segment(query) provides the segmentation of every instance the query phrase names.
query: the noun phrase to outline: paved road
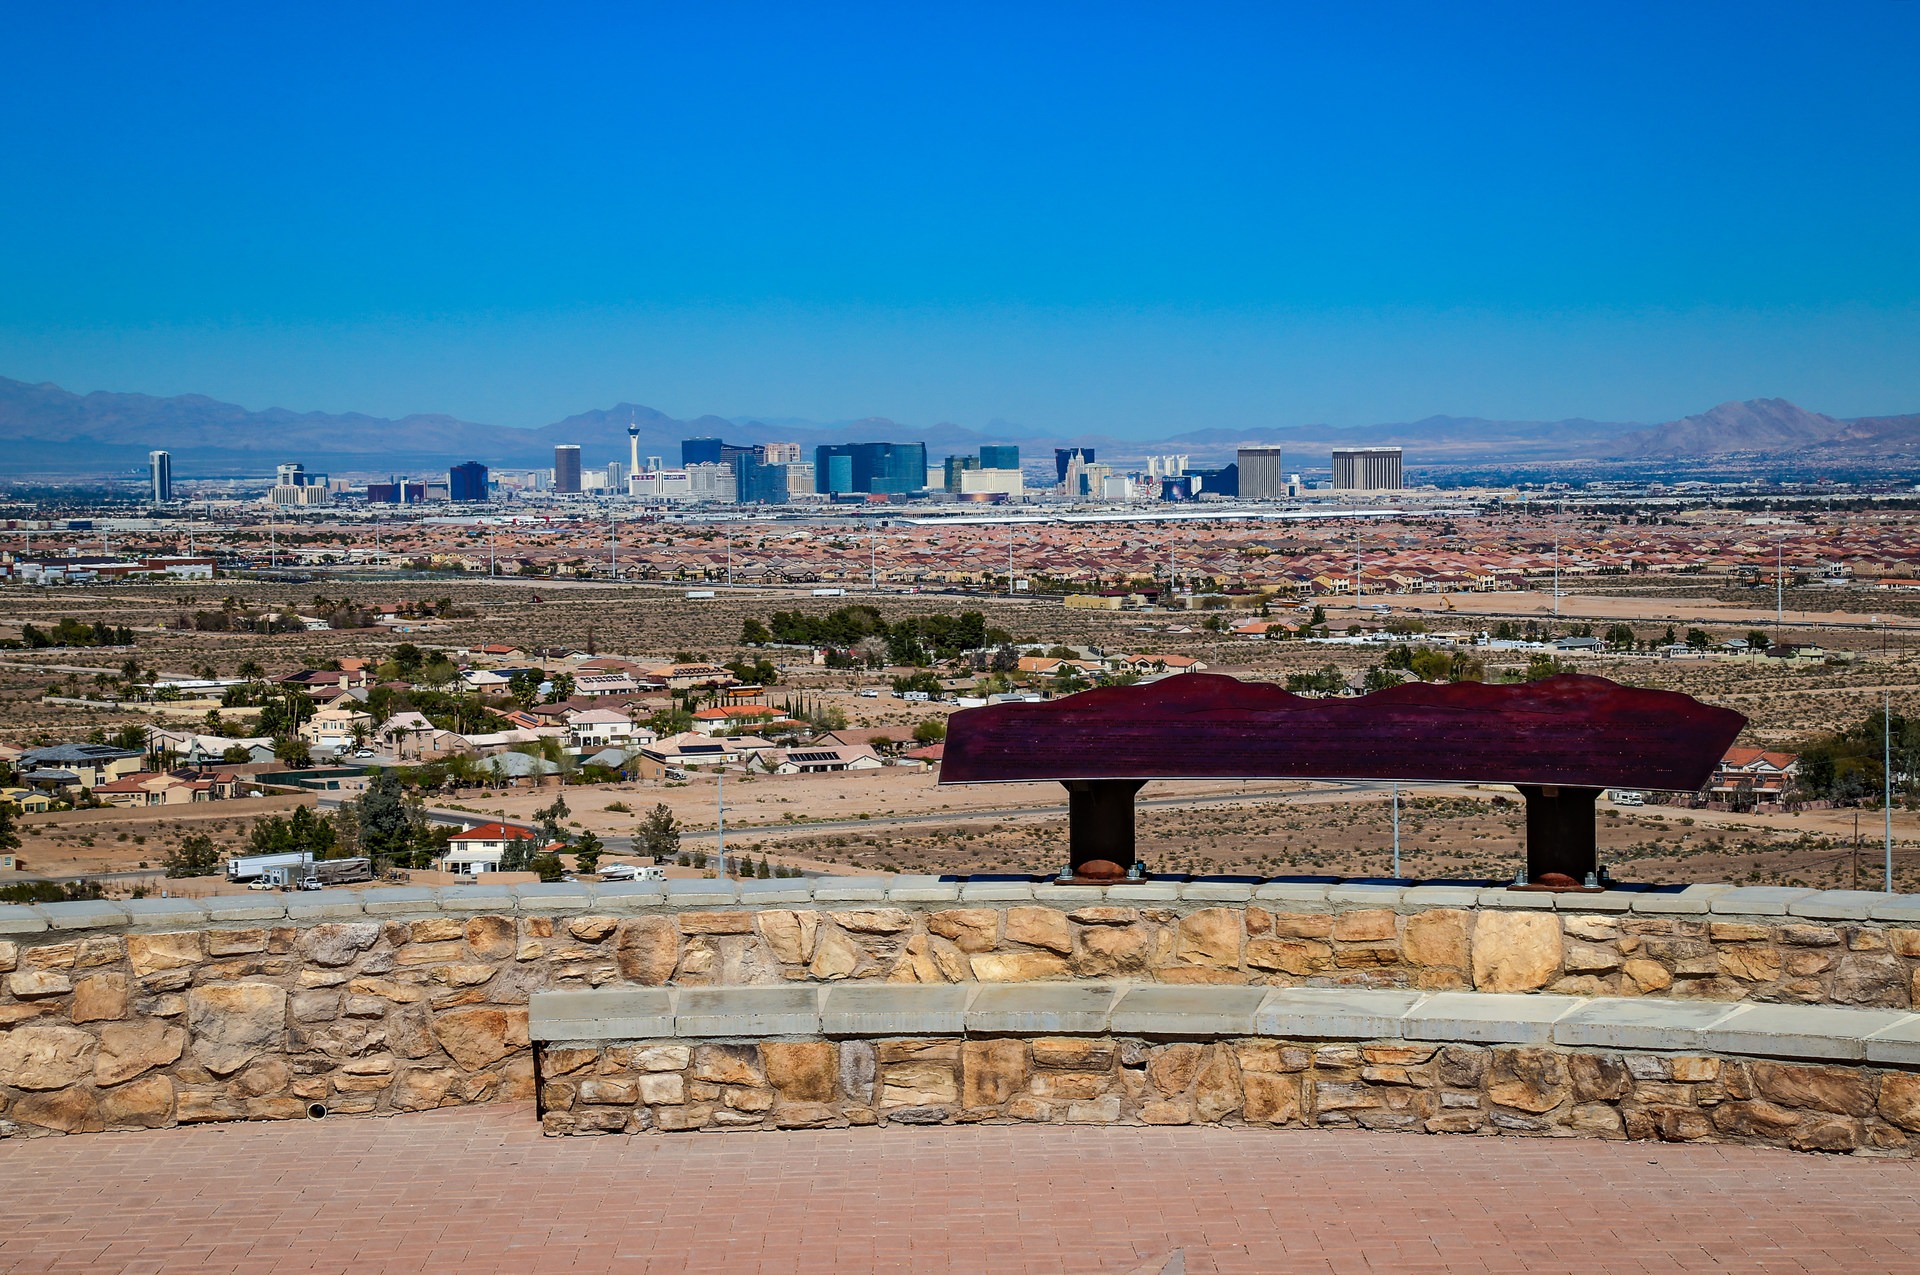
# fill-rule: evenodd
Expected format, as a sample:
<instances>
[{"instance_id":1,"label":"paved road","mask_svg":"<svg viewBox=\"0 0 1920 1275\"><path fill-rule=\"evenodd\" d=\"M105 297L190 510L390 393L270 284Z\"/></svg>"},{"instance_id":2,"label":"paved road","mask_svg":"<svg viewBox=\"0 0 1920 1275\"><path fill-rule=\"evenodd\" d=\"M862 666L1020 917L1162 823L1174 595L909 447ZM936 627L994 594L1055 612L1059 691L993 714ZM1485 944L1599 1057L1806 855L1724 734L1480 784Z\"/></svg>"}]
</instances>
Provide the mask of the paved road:
<instances>
[{"instance_id":1,"label":"paved road","mask_svg":"<svg viewBox=\"0 0 1920 1275\"><path fill-rule=\"evenodd\" d=\"M466 1275L532 1271L800 1275L966 1271L970 1275L1125 1275L1183 1269L1191 1275L1578 1272L1582 1275L1702 1272L1768 1275L1920 1271L1919 1164L1727 1146L1296 1130L988 1126L543 1139L528 1105L501 1105L394 1117L219 1125L8 1142L0 1158L8 1224L0 1230L0 1272L333 1275L374 1270Z\"/></svg>"}]
</instances>

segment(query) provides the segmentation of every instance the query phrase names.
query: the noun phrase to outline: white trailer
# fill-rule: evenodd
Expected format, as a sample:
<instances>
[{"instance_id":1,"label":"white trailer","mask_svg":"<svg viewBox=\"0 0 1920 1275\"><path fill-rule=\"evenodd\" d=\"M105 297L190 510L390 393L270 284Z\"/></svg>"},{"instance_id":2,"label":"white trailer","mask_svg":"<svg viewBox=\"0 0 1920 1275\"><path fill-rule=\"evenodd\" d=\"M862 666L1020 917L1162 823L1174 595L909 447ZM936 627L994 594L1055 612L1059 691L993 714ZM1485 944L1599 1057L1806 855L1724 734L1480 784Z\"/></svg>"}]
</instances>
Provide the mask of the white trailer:
<instances>
[{"instance_id":1,"label":"white trailer","mask_svg":"<svg viewBox=\"0 0 1920 1275\"><path fill-rule=\"evenodd\" d=\"M283 880L304 878L308 874L313 860L308 852L289 852L274 854L231 857L226 864L227 877L232 883L258 880L272 871L279 870Z\"/></svg>"}]
</instances>

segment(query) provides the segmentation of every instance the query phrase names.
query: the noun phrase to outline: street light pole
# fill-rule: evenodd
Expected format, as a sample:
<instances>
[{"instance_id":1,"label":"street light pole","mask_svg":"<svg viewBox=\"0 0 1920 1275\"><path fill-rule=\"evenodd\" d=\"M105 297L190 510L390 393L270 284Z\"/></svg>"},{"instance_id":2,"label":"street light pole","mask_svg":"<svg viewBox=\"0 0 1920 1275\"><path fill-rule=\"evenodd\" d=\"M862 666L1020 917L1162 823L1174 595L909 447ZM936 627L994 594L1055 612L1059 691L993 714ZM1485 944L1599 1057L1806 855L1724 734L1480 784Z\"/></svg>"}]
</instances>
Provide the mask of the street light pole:
<instances>
[{"instance_id":1,"label":"street light pole","mask_svg":"<svg viewBox=\"0 0 1920 1275\"><path fill-rule=\"evenodd\" d=\"M716 772L717 817L716 832L717 858L717 870L719 878L724 879L726 875L726 859L724 841L724 763Z\"/></svg>"}]
</instances>

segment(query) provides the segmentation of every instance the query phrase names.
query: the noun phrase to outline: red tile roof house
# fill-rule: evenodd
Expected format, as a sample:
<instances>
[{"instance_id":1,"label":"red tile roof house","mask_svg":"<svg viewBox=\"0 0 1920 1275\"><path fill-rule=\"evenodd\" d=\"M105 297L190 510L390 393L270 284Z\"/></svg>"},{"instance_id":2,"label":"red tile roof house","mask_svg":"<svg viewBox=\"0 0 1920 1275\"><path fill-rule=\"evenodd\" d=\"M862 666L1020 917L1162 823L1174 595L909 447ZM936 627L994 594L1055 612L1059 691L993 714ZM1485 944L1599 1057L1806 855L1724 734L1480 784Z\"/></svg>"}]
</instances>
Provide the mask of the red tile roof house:
<instances>
[{"instance_id":1,"label":"red tile roof house","mask_svg":"<svg viewBox=\"0 0 1920 1275\"><path fill-rule=\"evenodd\" d=\"M1792 783L1798 769L1799 755L1750 747L1734 747L1726 753L1706 791L1709 798L1718 801L1752 800L1762 802L1778 802Z\"/></svg>"},{"instance_id":2,"label":"red tile roof house","mask_svg":"<svg viewBox=\"0 0 1920 1275\"><path fill-rule=\"evenodd\" d=\"M458 833L449 839L447 851L438 862L442 870L464 875L479 875L500 870L500 862L508 847L517 843L532 846L539 838L533 830L513 825L491 822Z\"/></svg>"}]
</instances>

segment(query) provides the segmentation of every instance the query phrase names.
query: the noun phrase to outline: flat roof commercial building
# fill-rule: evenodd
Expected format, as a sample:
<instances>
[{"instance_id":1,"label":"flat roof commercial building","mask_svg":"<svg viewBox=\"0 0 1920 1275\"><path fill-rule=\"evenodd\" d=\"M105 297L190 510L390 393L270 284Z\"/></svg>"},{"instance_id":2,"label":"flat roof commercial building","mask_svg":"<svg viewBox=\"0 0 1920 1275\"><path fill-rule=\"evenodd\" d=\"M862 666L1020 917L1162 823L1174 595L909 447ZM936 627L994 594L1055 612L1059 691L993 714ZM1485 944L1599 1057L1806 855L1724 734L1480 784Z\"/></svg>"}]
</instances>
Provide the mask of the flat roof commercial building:
<instances>
[{"instance_id":1,"label":"flat roof commercial building","mask_svg":"<svg viewBox=\"0 0 1920 1275\"><path fill-rule=\"evenodd\" d=\"M1403 455L1401 447L1370 447L1366 448L1337 449L1332 452L1333 486L1336 490L1385 491L1404 489L1403 472Z\"/></svg>"},{"instance_id":2,"label":"flat roof commercial building","mask_svg":"<svg viewBox=\"0 0 1920 1275\"><path fill-rule=\"evenodd\" d=\"M1270 500L1284 498L1287 494L1285 478L1282 468L1282 450L1278 447L1238 448L1236 461L1238 469L1238 496L1243 499Z\"/></svg>"}]
</instances>

